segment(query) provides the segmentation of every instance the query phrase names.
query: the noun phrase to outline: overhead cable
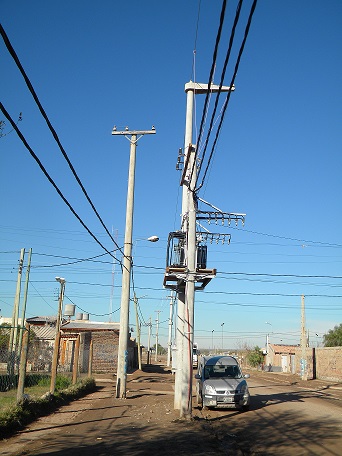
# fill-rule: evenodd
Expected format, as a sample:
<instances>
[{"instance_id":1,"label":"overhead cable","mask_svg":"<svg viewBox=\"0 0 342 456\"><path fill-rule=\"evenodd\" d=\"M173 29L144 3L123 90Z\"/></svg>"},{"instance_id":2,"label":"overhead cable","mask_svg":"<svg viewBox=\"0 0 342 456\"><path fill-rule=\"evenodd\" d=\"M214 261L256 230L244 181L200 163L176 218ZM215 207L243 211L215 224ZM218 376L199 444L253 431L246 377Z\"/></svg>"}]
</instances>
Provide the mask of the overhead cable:
<instances>
[{"instance_id":1,"label":"overhead cable","mask_svg":"<svg viewBox=\"0 0 342 456\"><path fill-rule=\"evenodd\" d=\"M38 157L34 152L27 142L25 138L14 122L13 120L0 101L0 108L4 115L8 119L12 126L15 130L18 136L32 156L49 181L53 186L57 192L64 202L68 207L73 214L78 220L85 229L102 248L104 250L113 258L122 265L122 262L119 260L108 250L104 246L91 231L86 225L68 201L63 194L44 167Z\"/></svg>"},{"instance_id":2,"label":"overhead cable","mask_svg":"<svg viewBox=\"0 0 342 456\"><path fill-rule=\"evenodd\" d=\"M237 7L234 21L229 41L228 49L226 55L225 61L224 63L218 90L217 95L215 99L215 103L209 127L207 136L204 143L204 146L198 170L198 174L200 173L205 157L208 144L213 127L214 122L222 87L223 85L225 76L231 53L235 36L236 29L240 16L243 0L240 0ZM201 138L199 138L196 144L200 144ZM194 161L194 166L196 166L196 161ZM197 148L196 155L197 157L198 150Z\"/></svg>"},{"instance_id":3,"label":"overhead cable","mask_svg":"<svg viewBox=\"0 0 342 456\"><path fill-rule=\"evenodd\" d=\"M226 99L222 111L221 117L214 141L211 150L207 165L203 174L202 180L200 186L197 185L198 179L197 177L196 184L197 189L201 188L203 185L214 153L218 139L222 126L225 115L229 102L231 94L231 91L228 91ZM257 0L254 0L250 11L247 23L245 30L244 36L239 52L237 60L235 65L235 69L230 84L231 88L234 84L235 80L238 70L241 59L244 49L247 38L249 33L250 27L255 10L257 2Z\"/></svg>"},{"instance_id":4,"label":"overhead cable","mask_svg":"<svg viewBox=\"0 0 342 456\"><path fill-rule=\"evenodd\" d=\"M205 120L210 94L210 87L212 83L214 71L216 65L217 55L223 27L225 15L226 6L227 0L223 0L222 7L221 9L219 26L216 38L211 67L209 77L208 86L208 90L206 93L203 110L202 117L200 125L199 134L197 142L199 144L201 140L203 133ZM196 160L194 160L194 166L196 166ZM194 168L193 167L191 174L192 176Z\"/></svg>"},{"instance_id":5,"label":"overhead cable","mask_svg":"<svg viewBox=\"0 0 342 456\"><path fill-rule=\"evenodd\" d=\"M6 33L1 24L0 25L0 32L6 46L10 54L15 62L25 81L27 86L35 101L52 134L59 147L73 174L75 178L96 215L98 219L108 235L114 244L120 251L123 255L123 252L116 242L107 228L95 207L88 194L80 179L77 174L75 169L72 164L59 139L59 138L48 117L38 98L38 97L18 57Z\"/></svg>"}]
</instances>

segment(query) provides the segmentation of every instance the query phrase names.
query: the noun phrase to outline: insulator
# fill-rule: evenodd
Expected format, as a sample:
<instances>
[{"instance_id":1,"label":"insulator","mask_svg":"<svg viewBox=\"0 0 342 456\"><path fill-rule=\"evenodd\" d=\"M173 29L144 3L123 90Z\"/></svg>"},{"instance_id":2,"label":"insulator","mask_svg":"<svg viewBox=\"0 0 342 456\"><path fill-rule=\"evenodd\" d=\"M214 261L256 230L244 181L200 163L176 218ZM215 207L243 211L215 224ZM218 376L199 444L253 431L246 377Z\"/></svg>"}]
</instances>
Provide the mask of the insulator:
<instances>
[{"instance_id":1,"label":"insulator","mask_svg":"<svg viewBox=\"0 0 342 456\"><path fill-rule=\"evenodd\" d=\"M238 226L238 220L236 217L235 222L235 226Z\"/></svg>"},{"instance_id":2,"label":"insulator","mask_svg":"<svg viewBox=\"0 0 342 456\"><path fill-rule=\"evenodd\" d=\"M219 238L216 239L216 244L220 243L219 242Z\"/></svg>"},{"instance_id":3,"label":"insulator","mask_svg":"<svg viewBox=\"0 0 342 456\"><path fill-rule=\"evenodd\" d=\"M222 218L222 224L224 227L224 225L225 220L223 216Z\"/></svg>"},{"instance_id":4,"label":"insulator","mask_svg":"<svg viewBox=\"0 0 342 456\"><path fill-rule=\"evenodd\" d=\"M228 219L228 224L230 227L231 221L230 216Z\"/></svg>"},{"instance_id":5,"label":"insulator","mask_svg":"<svg viewBox=\"0 0 342 456\"><path fill-rule=\"evenodd\" d=\"M210 218L208 218L208 223L210 226Z\"/></svg>"}]
</instances>

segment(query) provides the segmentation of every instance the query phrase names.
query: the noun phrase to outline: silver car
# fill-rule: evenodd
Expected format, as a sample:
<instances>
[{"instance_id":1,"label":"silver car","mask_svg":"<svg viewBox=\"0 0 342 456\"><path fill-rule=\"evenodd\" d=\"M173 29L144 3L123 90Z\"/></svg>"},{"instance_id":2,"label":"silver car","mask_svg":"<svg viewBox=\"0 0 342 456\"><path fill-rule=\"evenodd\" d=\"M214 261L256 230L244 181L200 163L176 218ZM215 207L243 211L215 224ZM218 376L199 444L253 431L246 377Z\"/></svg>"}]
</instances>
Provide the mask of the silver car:
<instances>
[{"instance_id":1,"label":"silver car","mask_svg":"<svg viewBox=\"0 0 342 456\"><path fill-rule=\"evenodd\" d=\"M243 375L236 359L230 356L212 356L208 357L201 357L198 368L198 373L194 376L197 381L197 402L200 407L233 408L237 408L243 411L248 411L250 403L250 396L246 379L250 377L249 374Z\"/></svg>"}]
</instances>

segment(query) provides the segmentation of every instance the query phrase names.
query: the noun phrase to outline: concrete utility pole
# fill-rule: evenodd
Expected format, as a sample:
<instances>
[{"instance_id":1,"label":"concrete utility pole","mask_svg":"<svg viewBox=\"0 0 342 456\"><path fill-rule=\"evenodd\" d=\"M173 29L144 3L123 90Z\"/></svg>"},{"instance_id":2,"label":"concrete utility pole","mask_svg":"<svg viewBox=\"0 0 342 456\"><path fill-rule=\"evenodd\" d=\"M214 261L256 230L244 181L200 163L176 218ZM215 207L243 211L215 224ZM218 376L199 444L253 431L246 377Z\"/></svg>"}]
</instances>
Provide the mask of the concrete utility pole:
<instances>
[{"instance_id":1,"label":"concrete utility pole","mask_svg":"<svg viewBox=\"0 0 342 456\"><path fill-rule=\"evenodd\" d=\"M305 297L303 294L301 297L301 379L306 381L308 379L307 372L307 364L306 347L307 343L306 342L305 318Z\"/></svg>"},{"instance_id":2,"label":"concrete utility pole","mask_svg":"<svg viewBox=\"0 0 342 456\"><path fill-rule=\"evenodd\" d=\"M117 371L116 398L126 398L127 371L128 351L128 338L129 316L130 294L131 267L132 263L132 243L133 221L134 195L135 175L136 149L138 140L145 134L155 134L156 131L153 125L151 130L140 131L130 130L126 127L125 131L118 131L115 125L111 135L123 135L130 141L130 156L128 182L126 214L125 236L124 245L124 253L122 269L122 286L120 316L120 326Z\"/></svg>"},{"instance_id":3,"label":"concrete utility pole","mask_svg":"<svg viewBox=\"0 0 342 456\"><path fill-rule=\"evenodd\" d=\"M167 362L167 366L169 366L171 365L171 361L172 355L171 357L172 341L172 335L173 317L174 297L172 294L170 297L170 312L169 319L168 338L168 347Z\"/></svg>"},{"instance_id":4,"label":"concrete utility pole","mask_svg":"<svg viewBox=\"0 0 342 456\"><path fill-rule=\"evenodd\" d=\"M158 350L159 338L159 313L161 312L159 309L158 311L154 311L158 314L157 316L156 323L156 334L155 351L155 360L157 363Z\"/></svg>"},{"instance_id":5,"label":"concrete utility pole","mask_svg":"<svg viewBox=\"0 0 342 456\"><path fill-rule=\"evenodd\" d=\"M135 293L134 294L134 299L133 297L134 303L136 316L137 336L138 356L138 364L139 370L142 370L141 350L140 337L140 328L138 312L138 299Z\"/></svg>"},{"instance_id":6,"label":"concrete utility pole","mask_svg":"<svg viewBox=\"0 0 342 456\"><path fill-rule=\"evenodd\" d=\"M194 162L195 150L192 144L193 131L192 127L193 123L193 107L195 94L206 94L209 90L212 92L227 92L234 89L229 87L213 85L201 84L190 81L189 83L185 84L185 91L187 95L185 136L184 147L184 161L182 205L182 231L186 232L187 246L186 258L187 262L187 278L184 291L180 289L178 293L177 332L176 342L177 346L177 362L175 382L175 398L174 405L175 409L180 409L180 417L191 417L192 413L192 359L194 324L194 307L196 272L196 257L197 253L196 234L196 205L195 196L193 190L197 175L197 168Z\"/></svg>"},{"instance_id":7,"label":"concrete utility pole","mask_svg":"<svg viewBox=\"0 0 342 456\"><path fill-rule=\"evenodd\" d=\"M50 394L54 394L56 385L57 370L58 364L59 349L60 341L60 332L62 317L63 302L65 289L65 278L56 277L56 281L60 282L60 289L58 309L56 324L56 330L54 347L53 354L51 369Z\"/></svg>"},{"instance_id":8,"label":"concrete utility pole","mask_svg":"<svg viewBox=\"0 0 342 456\"><path fill-rule=\"evenodd\" d=\"M149 365L151 361L151 352L150 354L151 346L151 339L152 321L150 316L148 326L148 347L147 360L147 364Z\"/></svg>"}]
</instances>

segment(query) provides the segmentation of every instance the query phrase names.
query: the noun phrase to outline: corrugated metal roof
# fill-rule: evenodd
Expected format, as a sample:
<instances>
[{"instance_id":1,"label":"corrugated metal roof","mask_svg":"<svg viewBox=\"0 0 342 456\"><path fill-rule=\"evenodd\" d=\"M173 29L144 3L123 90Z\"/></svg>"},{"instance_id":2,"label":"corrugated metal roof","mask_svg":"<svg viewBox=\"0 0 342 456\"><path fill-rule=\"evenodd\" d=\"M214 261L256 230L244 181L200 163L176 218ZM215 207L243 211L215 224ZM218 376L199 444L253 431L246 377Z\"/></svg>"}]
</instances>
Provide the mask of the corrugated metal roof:
<instances>
[{"instance_id":1,"label":"corrugated metal roof","mask_svg":"<svg viewBox=\"0 0 342 456\"><path fill-rule=\"evenodd\" d=\"M55 316L38 316L34 317L28 318L25 320L30 324L40 324L51 323L55 323L57 319L57 317Z\"/></svg>"},{"instance_id":2,"label":"corrugated metal roof","mask_svg":"<svg viewBox=\"0 0 342 456\"><path fill-rule=\"evenodd\" d=\"M119 330L120 328L120 323L111 323L97 322L93 322L85 320L83 321L84 320L80 321L71 321L64 324L61 326L62 331L90 331L113 330Z\"/></svg>"},{"instance_id":3,"label":"corrugated metal roof","mask_svg":"<svg viewBox=\"0 0 342 456\"><path fill-rule=\"evenodd\" d=\"M56 329L55 325L45 324L43 325L31 325L31 329L34 333L38 339L47 340L53 340L55 339Z\"/></svg>"}]
</instances>

